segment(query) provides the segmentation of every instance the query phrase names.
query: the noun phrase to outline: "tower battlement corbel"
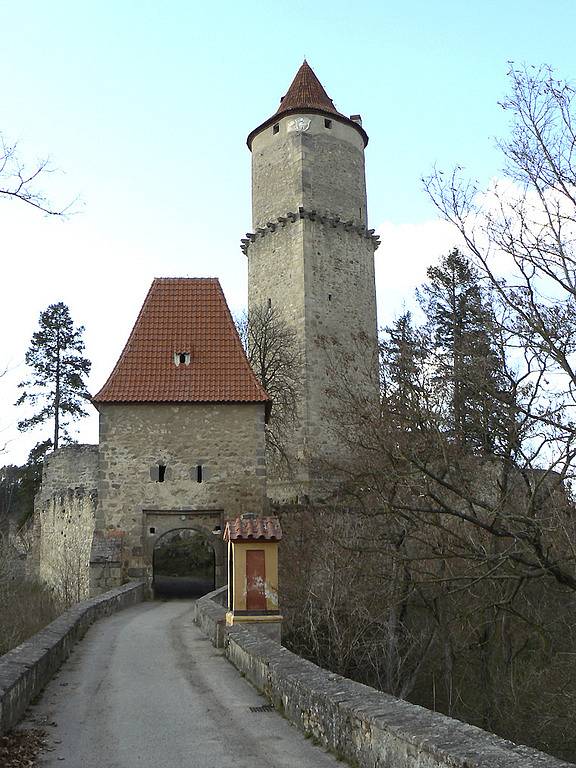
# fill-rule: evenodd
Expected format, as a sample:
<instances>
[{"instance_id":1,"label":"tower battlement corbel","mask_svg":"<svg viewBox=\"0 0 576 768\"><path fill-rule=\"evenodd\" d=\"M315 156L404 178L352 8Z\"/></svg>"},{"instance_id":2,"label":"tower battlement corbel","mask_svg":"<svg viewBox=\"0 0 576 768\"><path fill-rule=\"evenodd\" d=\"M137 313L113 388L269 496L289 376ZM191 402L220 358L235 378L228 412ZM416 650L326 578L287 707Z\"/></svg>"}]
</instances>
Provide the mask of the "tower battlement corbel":
<instances>
[{"instance_id":1,"label":"tower battlement corbel","mask_svg":"<svg viewBox=\"0 0 576 768\"><path fill-rule=\"evenodd\" d=\"M315 210L307 210L303 207L299 207L298 213L289 212L284 216L280 216L274 221L267 222L265 227L258 227L255 233L248 232L241 240L240 250L246 255L251 244L260 239L276 231L278 227L283 228L289 224L301 220L308 220L333 228L338 228L348 233L354 233L363 238L371 240L375 251L380 246L380 237L376 235L374 229L369 229L364 225L357 225L352 220L343 222L338 215L321 215Z\"/></svg>"}]
</instances>

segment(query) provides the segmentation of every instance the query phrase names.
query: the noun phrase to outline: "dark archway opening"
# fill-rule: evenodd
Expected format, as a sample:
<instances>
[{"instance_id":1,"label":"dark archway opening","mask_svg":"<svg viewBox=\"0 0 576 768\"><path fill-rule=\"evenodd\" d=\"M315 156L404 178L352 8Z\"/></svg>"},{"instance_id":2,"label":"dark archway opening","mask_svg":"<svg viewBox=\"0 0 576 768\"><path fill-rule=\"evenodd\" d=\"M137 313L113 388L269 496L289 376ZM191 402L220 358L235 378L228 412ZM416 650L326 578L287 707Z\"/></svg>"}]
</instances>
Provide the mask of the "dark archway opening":
<instances>
[{"instance_id":1,"label":"dark archway opening","mask_svg":"<svg viewBox=\"0 0 576 768\"><path fill-rule=\"evenodd\" d=\"M178 529L166 533L156 542L153 553L153 578L152 585L155 598L182 598L199 597L215 589L215 553L208 534L196 530L186 529Z\"/></svg>"}]
</instances>

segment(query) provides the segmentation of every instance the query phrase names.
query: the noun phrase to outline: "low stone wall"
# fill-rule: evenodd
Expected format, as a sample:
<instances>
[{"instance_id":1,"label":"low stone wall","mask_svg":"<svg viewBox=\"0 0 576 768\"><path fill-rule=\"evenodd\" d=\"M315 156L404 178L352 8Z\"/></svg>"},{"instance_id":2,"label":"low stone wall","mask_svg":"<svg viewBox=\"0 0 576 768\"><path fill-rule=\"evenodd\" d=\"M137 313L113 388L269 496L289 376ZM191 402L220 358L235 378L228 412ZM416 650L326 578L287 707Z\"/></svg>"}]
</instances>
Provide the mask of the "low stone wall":
<instances>
[{"instance_id":1,"label":"low stone wall","mask_svg":"<svg viewBox=\"0 0 576 768\"><path fill-rule=\"evenodd\" d=\"M196 622L212 640L224 641L226 656L258 690L262 691L277 709L309 736L313 737L340 757L361 768L568 768L572 765L527 747L519 746L472 726L406 702L322 669L255 631L241 627L226 628L222 621L226 610L213 600L223 589L202 598L196 604Z\"/></svg>"},{"instance_id":2,"label":"low stone wall","mask_svg":"<svg viewBox=\"0 0 576 768\"><path fill-rule=\"evenodd\" d=\"M194 608L194 620L204 634L209 637L214 646L218 648L224 647L224 640L226 629L225 621L226 611L225 605L227 594L227 586L224 586L204 596L196 601Z\"/></svg>"},{"instance_id":3,"label":"low stone wall","mask_svg":"<svg viewBox=\"0 0 576 768\"><path fill-rule=\"evenodd\" d=\"M16 725L30 703L42 690L69 655L75 643L83 637L90 625L99 619L143 600L145 596L146 581L130 582L130 583L75 605L42 630L17 647L0 657L0 735Z\"/></svg>"}]
</instances>

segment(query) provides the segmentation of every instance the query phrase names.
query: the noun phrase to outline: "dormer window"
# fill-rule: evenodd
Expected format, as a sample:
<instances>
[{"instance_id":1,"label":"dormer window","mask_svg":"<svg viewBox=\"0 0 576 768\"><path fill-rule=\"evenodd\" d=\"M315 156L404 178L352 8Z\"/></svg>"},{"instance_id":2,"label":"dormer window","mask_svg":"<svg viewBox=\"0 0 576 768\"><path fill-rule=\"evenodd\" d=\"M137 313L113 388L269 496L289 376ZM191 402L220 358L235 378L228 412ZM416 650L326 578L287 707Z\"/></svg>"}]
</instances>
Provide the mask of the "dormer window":
<instances>
[{"instance_id":1,"label":"dormer window","mask_svg":"<svg viewBox=\"0 0 576 768\"><path fill-rule=\"evenodd\" d=\"M189 352L174 352L174 362L176 366L182 365L186 365L186 366L190 364L191 356Z\"/></svg>"}]
</instances>

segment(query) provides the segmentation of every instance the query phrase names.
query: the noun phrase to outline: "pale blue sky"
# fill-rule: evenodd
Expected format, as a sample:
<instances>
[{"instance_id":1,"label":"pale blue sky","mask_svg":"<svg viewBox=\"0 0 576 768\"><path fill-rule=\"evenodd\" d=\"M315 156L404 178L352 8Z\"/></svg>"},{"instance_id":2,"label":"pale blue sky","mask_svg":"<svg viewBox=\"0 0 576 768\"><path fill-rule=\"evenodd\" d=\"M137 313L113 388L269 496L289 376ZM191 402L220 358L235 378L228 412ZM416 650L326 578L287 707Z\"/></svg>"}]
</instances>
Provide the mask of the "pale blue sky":
<instances>
[{"instance_id":1,"label":"pale blue sky","mask_svg":"<svg viewBox=\"0 0 576 768\"><path fill-rule=\"evenodd\" d=\"M451 235L434 223L435 214L421 187L420 179L436 162L445 168L459 162L484 183L501 171L493 137L506 134L507 117L496 102L506 93L507 61L552 64L564 78L576 76L573 36L576 25L576 0L526 0L358 2L190 2L108 1L0 2L1 133L20 142L23 157L49 156L66 173L50 177L45 186L57 197L83 196L82 213L67 222L50 220L0 200L0 241L3 281L1 361L16 369L0 381L0 423L10 444L5 460L22 461L41 433L22 438L15 431L15 384L26 372L19 366L41 309L58 300L69 302L75 319L87 326L88 353L94 362L91 391L99 389L121 350L152 277L164 275L219 276L233 311L244 306L246 287L245 259L237 246L250 227L250 155L244 143L249 131L273 113L305 55L342 113L361 113L371 141L366 153L370 224L382 232L384 243L376 255L380 320L386 323L429 263L451 244ZM96 420L91 419L80 437L96 441Z\"/></svg>"}]
</instances>

